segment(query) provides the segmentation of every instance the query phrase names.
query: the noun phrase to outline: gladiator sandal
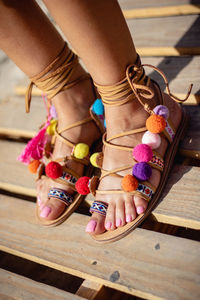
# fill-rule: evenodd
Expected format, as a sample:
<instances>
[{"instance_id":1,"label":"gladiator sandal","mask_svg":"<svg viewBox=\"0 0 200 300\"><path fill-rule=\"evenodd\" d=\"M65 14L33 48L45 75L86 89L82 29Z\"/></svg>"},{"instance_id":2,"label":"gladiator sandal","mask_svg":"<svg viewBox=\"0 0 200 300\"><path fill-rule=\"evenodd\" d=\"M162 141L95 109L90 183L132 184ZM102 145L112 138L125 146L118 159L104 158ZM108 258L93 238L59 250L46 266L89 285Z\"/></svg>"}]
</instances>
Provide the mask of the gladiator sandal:
<instances>
[{"instance_id":1,"label":"gladiator sandal","mask_svg":"<svg viewBox=\"0 0 200 300\"><path fill-rule=\"evenodd\" d=\"M67 162L72 160L78 162L87 168L87 173L91 174L92 169L90 164L89 155L89 145L82 143L75 144L62 136L63 132L75 127L80 126L89 122L94 122L102 135L105 130L104 127L104 108L101 99L96 100L90 109L90 116L87 118L74 123L62 129L58 130L57 125L56 112L54 107L51 103L52 98L61 91L70 88L83 80L91 80L91 78L88 74L81 77L74 81L69 82L74 69L78 62L78 58L71 50L68 55L65 43L64 48L54 61L38 75L32 78L26 94L25 102L26 104L26 112L29 112L30 108L32 88L34 84L45 93L44 101L48 96L46 105L47 113L47 119L36 136L31 141L30 140L22 153L17 159L28 165L29 170L33 173L38 173L37 180L45 176L50 178L57 183L63 184L64 186L69 187L76 192L75 184L80 176L73 170L67 167ZM66 208L64 211L57 219L49 220L40 217L40 211L38 204L36 208L36 215L40 223L47 226L54 226L61 223L76 209L83 199L83 196L76 193L72 195L62 189L54 187L49 190L48 197L56 198L66 204ZM51 159L55 142L57 138L72 148L71 155L52 160Z\"/></svg>"},{"instance_id":2,"label":"gladiator sandal","mask_svg":"<svg viewBox=\"0 0 200 300\"><path fill-rule=\"evenodd\" d=\"M92 236L96 241L103 242L109 242L117 240L125 236L143 222L145 218L149 215L158 202L159 198L164 187L178 147L179 142L186 128L187 122L187 117L184 109L182 112L182 119L178 128L176 131L171 119L161 91L157 83L146 76L143 67L150 67L157 71L164 79L169 96L176 102L181 103L187 100L191 91L192 84L185 99L181 100L172 94L169 89L168 82L164 74L156 67L149 65L142 65L138 55L136 63L127 67L126 72L126 76L123 80L112 86L102 86L95 84L105 106L108 105L118 106L123 105L130 101L134 101L137 99L149 115L143 127L116 134L108 139L105 132L103 136L103 142L105 146L125 151L132 154L135 164L122 166L113 170L107 170L101 169L101 178L94 177L88 180L88 186L90 190L94 195L119 194L127 193L130 195L137 195L149 202L147 209L143 214L137 216L132 222L128 223L123 226L111 231L107 231L101 234ZM144 132L141 143L133 148L116 144L116 139L120 137L127 136ZM121 189L99 190L98 185L101 180L108 176L115 176L121 179ZM91 213L96 212L105 216L108 204L101 201L94 201L90 209ZM158 169L162 173L160 182L158 188L149 183L148 180L152 173L152 168ZM168 142L168 147L163 158L156 150L160 146L161 140L160 135L165 136ZM103 154L93 154L97 159L96 164L101 168ZM123 176L119 174L123 171L127 171L127 175ZM77 183L78 188L80 179ZM111 142L115 139L115 143Z\"/></svg>"}]
</instances>

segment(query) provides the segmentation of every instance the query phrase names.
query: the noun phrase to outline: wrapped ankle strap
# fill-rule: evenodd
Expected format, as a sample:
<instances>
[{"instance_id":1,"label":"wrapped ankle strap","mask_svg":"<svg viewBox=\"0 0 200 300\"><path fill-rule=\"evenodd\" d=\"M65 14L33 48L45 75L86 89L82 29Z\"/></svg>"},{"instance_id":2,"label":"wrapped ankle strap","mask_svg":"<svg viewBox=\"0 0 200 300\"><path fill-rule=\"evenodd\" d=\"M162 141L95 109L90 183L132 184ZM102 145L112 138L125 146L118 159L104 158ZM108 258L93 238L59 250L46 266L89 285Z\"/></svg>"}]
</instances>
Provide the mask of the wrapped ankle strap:
<instances>
[{"instance_id":1,"label":"wrapped ankle strap","mask_svg":"<svg viewBox=\"0 0 200 300\"><path fill-rule=\"evenodd\" d=\"M47 95L49 100L52 98L62 90L70 88L76 84L83 79L90 78L89 74L84 75L73 81L70 81L72 75L75 67L78 63L78 59L77 55L72 52L73 51L67 49L67 45L66 42L62 50L54 60L54 61L47 66L42 72L35 76L30 78L30 83L27 89L25 97L25 102L26 112L30 111L31 96L33 85L35 85Z\"/></svg>"}]
</instances>

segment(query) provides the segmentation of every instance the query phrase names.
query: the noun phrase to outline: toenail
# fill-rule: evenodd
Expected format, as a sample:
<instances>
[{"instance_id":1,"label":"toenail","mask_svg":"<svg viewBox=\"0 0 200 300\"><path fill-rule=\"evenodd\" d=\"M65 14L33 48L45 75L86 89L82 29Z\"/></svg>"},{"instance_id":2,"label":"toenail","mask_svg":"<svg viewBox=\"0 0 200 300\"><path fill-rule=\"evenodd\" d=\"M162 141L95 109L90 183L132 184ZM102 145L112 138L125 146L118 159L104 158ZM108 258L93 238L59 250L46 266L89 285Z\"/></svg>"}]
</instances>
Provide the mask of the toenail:
<instances>
[{"instance_id":1,"label":"toenail","mask_svg":"<svg viewBox=\"0 0 200 300\"><path fill-rule=\"evenodd\" d=\"M127 223L132 221L132 216L130 215L126 215L126 221Z\"/></svg>"},{"instance_id":2,"label":"toenail","mask_svg":"<svg viewBox=\"0 0 200 300\"><path fill-rule=\"evenodd\" d=\"M137 212L138 214L142 214L144 211L144 207L140 206L137 207Z\"/></svg>"},{"instance_id":3,"label":"toenail","mask_svg":"<svg viewBox=\"0 0 200 300\"><path fill-rule=\"evenodd\" d=\"M47 206L44 206L40 214L41 217L45 218L50 214L51 210L51 208Z\"/></svg>"},{"instance_id":4,"label":"toenail","mask_svg":"<svg viewBox=\"0 0 200 300\"><path fill-rule=\"evenodd\" d=\"M121 219L117 219L116 222L116 226L118 227L122 225L122 220Z\"/></svg>"},{"instance_id":5,"label":"toenail","mask_svg":"<svg viewBox=\"0 0 200 300\"><path fill-rule=\"evenodd\" d=\"M112 222L106 222L105 226L106 230L107 230L111 229L112 225Z\"/></svg>"},{"instance_id":6,"label":"toenail","mask_svg":"<svg viewBox=\"0 0 200 300\"><path fill-rule=\"evenodd\" d=\"M96 227L97 223L95 220L90 220L86 227L86 232L91 233L92 231L93 233Z\"/></svg>"}]
</instances>

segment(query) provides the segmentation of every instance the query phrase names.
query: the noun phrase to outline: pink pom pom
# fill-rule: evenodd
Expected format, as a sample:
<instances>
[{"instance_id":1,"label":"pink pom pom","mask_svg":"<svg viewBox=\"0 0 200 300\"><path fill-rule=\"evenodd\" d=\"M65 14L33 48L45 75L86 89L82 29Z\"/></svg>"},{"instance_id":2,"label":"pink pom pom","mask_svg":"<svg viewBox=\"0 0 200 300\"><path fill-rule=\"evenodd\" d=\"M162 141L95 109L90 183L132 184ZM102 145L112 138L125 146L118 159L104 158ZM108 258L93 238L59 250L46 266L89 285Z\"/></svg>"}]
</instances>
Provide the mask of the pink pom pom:
<instances>
[{"instance_id":1,"label":"pink pom pom","mask_svg":"<svg viewBox=\"0 0 200 300\"><path fill-rule=\"evenodd\" d=\"M161 143L161 139L160 135L155 133L151 133L150 131L146 131L143 136L142 139L142 143L145 144L149 145L152 149L155 149L159 147Z\"/></svg>"},{"instance_id":2,"label":"pink pom pom","mask_svg":"<svg viewBox=\"0 0 200 300\"><path fill-rule=\"evenodd\" d=\"M153 154L151 147L145 144L140 144L136 146L133 150L133 156L136 161L141 162L147 162L152 160Z\"/></svg>"}]
</instances>

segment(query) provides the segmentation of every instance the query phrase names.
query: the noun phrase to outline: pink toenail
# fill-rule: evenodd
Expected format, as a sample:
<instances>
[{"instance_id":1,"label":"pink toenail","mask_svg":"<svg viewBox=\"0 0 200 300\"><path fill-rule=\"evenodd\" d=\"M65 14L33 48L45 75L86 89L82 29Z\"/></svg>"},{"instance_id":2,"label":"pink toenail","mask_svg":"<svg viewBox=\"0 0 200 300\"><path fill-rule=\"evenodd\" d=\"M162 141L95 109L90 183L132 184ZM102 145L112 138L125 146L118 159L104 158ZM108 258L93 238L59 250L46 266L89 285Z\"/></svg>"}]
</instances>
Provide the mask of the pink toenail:
<instances>
[{"instance_id":1,"label":"pink toenail","mask_svg":"<svg viewBox=\"0 0 200 300\"><path fill-rule=\"evenodd\" d=\"M51 208L46 206L44 206L40 214L41 217L45 218L50 214L51 210Z\"/></svg>"},{"instance_id":2,"label":"pink toenail","mask_svg":"<svg viewBox=\"0 0 200 300\"><path fill-rule=\"evenodd\" d=\"M126 215L126 221L127 223L132 221L132 216L130 215Z\"/></svg>"},{"instance_id":3,"label":"pink toenail","mask_svg":"<svg viewBox=\"0 0 200 300\"><path fill-rule=\"evenodd\" d=\"M96 228L97 222L94 220L90 220L86 227L86 230L85 231L89 233L94 232L95 228Z\"/></svg>"},{"instance_id":4,"label":"pink toenail","mask_svg":"<svg viewBox=\"0 0 200 300\"><path fill-rule=\"evenodd\" d=\"M140 206L137 207L137 212L138 214L142 214L144 211L144 207Z\"/></svg>"},{"instance_id":5,"label":"pink toenail","mask_svg":"<svg viewBox=\"0 0 200 300\"><path fill-rule=\"evenodd\" d=\"M106 230L110 230L112 226L112 222L106 222L105 226Z\"/></svg>"},{"instance_id":6,"label":"pink toenail","mask_svg":"<svg viewBox=\"0 0 200 300\"><path fill-rule=\"evenodd\" d=\"M122 220L121 219L117 219L116 222L116 226L118 227L122 225Z\"/></svg>"}]
</instances>

